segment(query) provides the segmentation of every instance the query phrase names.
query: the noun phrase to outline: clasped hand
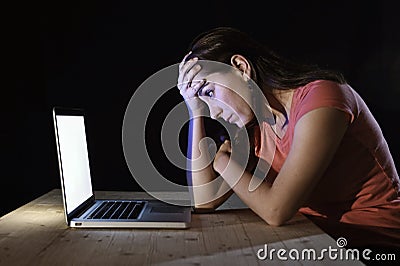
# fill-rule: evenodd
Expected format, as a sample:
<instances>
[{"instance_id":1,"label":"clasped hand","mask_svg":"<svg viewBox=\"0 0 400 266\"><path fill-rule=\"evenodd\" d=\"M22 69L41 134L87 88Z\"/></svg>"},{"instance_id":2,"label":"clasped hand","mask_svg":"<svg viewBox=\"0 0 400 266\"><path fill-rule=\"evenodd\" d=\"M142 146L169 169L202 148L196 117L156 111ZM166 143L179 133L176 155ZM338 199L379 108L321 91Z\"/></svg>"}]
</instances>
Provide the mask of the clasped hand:
<instances>
[{"instance_id":1,"label":"clasped hand","mask_svg":"<svg viewBox=\"0 0 400 266\"><path fill-rule=\"evenodd\" d=\"M215 156L213 164L213 168L220 174L224 171L228 164L231 156L232 150L231 146L231 142L229 140L225 140L220 147Z\"/></svg>"}]
</instances>

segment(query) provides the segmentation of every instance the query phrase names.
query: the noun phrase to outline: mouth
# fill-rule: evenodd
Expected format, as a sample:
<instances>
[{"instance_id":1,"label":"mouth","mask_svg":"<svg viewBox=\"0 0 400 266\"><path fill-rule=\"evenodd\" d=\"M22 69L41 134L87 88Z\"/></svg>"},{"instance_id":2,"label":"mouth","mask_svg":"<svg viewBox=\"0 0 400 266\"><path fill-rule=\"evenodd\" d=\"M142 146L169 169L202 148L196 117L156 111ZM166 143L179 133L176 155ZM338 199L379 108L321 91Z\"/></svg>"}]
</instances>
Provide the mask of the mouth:
<instances>
[{"instance_id":1,"label":"mouth","mask_svg":"<svg viewBox=\"0 0 400 266\"><path fill-rule=\"evenodd\" d=\"M232 113L226 120L228 123L232 123L231 122L233 115Z\"/></svg>"}]
</instances>

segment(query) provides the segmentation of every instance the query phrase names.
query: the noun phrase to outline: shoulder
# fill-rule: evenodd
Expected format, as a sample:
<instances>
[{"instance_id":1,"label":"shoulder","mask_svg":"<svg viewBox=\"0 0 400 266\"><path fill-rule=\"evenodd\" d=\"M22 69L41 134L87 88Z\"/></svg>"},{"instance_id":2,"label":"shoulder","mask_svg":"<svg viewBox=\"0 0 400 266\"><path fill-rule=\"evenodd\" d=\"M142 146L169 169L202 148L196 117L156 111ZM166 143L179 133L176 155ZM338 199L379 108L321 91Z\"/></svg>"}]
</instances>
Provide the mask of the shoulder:
<instances>
[{"instance_id":1,"label":"shoulder","mask_svg":"<svg viewBox=\"0 0 400 266\"><path fill-rule=\"evenodd\" d=\"M309 83L304 86L297 88L293 99L294 117L297 120L310 111L323 107L329 107L337 109L349 114L352 122L357 115L358 111L357 97L358 96L354 89L347 84L340 84L336 82L327 80L316 80L316 81Z\"/></svg>"},{"instance_id":2,"label":"shoulder","mask_svg":"<svg viewBox=\"0 0 400 266\"><path fill-rule=\"evenodd\" d=\"M307 84L304 86L297 88L298 92L298 98L303 99L326 100L329 96L333 100L336 98L340 98L352 100L355 96L354 91L347 83L341 84L333 81L325 80L317 80Z\"/></svg>"}]
</instances>

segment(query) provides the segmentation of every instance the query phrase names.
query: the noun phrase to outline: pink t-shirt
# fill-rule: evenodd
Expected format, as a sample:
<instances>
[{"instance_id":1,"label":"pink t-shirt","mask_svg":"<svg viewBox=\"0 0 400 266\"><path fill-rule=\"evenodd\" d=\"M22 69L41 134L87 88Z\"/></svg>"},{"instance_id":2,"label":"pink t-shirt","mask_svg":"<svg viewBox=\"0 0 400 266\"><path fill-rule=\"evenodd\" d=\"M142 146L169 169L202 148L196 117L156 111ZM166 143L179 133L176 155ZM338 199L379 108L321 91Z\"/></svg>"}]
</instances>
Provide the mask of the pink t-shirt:
<instances>
[{"instance_id":1,"label":"pink t-shirt","mask_svg":"<svg viewBox=\"0 0 400 266\"><path fill-rule=\"evenodd\" d=\"M324 217L332 221L363 225L396 228L400 228L400 181L389 148L378 124L359 94L348 85L341 85L331 81L318 80L296 89L293 96L287 129L282 139L276 138L276 149L271 169L267 180L272 183L281 168L291 148L296 124L303 115L312 110L322 107L329 107L336 108L350 115L351 122L333 159L320 181L312 192L305 205L299 211L305 214ZM256 138L256 155L267 161L270 156L268 150L270 138L266 136L273 133L270 126L265 121L260 127L260 135L258 141Z\"/></svg>"}]
</instances>

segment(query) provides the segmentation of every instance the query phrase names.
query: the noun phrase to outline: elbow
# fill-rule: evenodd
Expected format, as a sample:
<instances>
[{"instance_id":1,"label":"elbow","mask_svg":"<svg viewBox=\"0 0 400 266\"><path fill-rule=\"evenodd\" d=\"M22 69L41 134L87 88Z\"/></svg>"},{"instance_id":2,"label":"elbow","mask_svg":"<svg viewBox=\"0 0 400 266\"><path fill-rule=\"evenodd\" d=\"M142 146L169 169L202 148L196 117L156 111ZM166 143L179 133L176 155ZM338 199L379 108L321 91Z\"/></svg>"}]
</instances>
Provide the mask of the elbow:
<instances>
[{"instance_id":1,"label":"elbow","mask_svg":"<svg viewBox=\"0 0 400 266\"><path fill-rule=\"evenodd\" d=\"M287 220L283 219L275 218L267 220L266 221L270 226L277 227L281 226L285 224Z\"/></svg>"},{"instance_id":2,"label":"elbow","mask_svg":"<svg viewBox=\"0 0 400 266\"><path fill-rule=\"evenodd\" d=\"M267 224L271 226L278 227L284 225L289 220L293 217L293 214L288 214L276 209L275 210L271 210L261 217Z\"/></svg>"},{"instance_id":3,"label":"elbow","mask_svg":"<svg viewBox=\"0 0 400 266\"><path fill-rule=\"evenodd\" d=\"M204 204L200 205L195 205L193 209L194 212L197 213L211 213L215 212L216 209L214 205L210 204Z\"/></svg>"}]
</instances>

